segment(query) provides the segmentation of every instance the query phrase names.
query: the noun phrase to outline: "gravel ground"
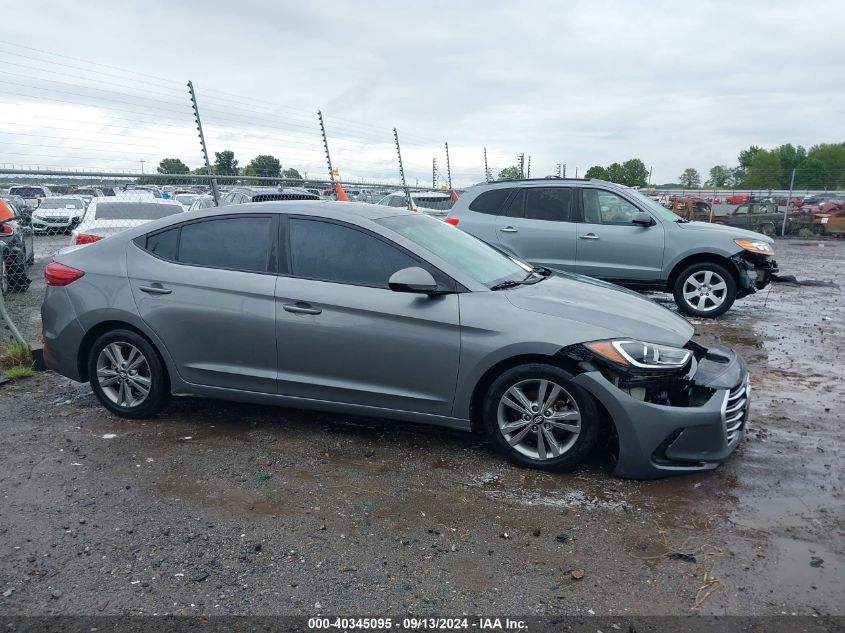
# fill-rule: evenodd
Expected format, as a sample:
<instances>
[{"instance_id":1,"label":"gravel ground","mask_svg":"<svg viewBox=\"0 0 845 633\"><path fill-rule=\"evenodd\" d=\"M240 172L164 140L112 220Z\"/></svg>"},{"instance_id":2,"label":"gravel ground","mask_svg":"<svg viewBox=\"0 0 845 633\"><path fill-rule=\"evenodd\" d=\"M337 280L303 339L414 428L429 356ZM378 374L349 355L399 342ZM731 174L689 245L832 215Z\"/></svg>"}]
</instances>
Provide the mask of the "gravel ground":
<instances>
[{"instance_id":1,"label":"gravel ground","mask_svg":"<svg viewBox=\"0 0 845 633\"><path fill-rule=\"evenodd\" d=\"M840 288L779 285L743 301L717 322L695 322L700 340L735 346L749 361L754 392L749 434L737 452L714 473L647 482L616 480L592 464L572 474L552 475L512 467L489 450L480 436L397 423L196 399L178 399L155 420L129 422L109 415L96 402L89 388L48 372L0 388L0 615L212 614L456 614L466 613L618 615L646 614L843 615L845 588L845 511L843 504L843 367L845 363L845 302ZM786 242L775 246L781 270L803 279L837 279L845 266L845 242ZM20 325L32 339L40 328L36 309L44 288L36 269L32 288L8 301Z\"/></svg>"}]
</instances>

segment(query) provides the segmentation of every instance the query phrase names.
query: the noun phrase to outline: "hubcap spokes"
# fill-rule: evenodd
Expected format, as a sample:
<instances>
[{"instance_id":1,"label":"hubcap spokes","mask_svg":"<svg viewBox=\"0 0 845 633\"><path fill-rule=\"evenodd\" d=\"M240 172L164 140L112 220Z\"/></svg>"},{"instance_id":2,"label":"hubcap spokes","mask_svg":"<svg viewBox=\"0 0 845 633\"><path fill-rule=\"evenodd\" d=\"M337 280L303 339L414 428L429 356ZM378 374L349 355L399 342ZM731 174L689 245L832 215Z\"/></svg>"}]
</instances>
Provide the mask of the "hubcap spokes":
<instances>
[{"instance_id":1,"label":"hubcap spokes","mask_svg":"<svg viewBox=\"0 0 845 633\"><path fill-rule=\"evenodd\" d=\"M684 300L694 309L705 312L715 310L723 304L727 295L727 285L722 276L713 271L699 271L687 278L682 289Z\"/></svg>"},{"instance_id":2,"label":"hubcap spokes","mask_svg":"<svg viewBox=\"0 0 845 633\"><path fill-rule=\"evenodd\" d=\"M149 393L151 385L151 377L150 368L147 360L139 349L128 343L120 342L114 342L106 346L98 356L97 365L97 376L98 382L103 392L110 401L119 406L128 408L137 406L144 402Z\"/></svg>"},{"instance_id":3,"label":"hubcap spokes","mask_svg":"<svg viewBox=\"0 0 845 633\"><path fill-rule=\"evenodd\" d=\"M532 379L519 382L506 391L500 400L497 413L498 426L506 441L516 450L532 459L545 460L561 456L571 449L580 434L581 428L581 414L576 403L570 394L562 387L554 382L542 379Z\"/></svg>"}]
</instances>

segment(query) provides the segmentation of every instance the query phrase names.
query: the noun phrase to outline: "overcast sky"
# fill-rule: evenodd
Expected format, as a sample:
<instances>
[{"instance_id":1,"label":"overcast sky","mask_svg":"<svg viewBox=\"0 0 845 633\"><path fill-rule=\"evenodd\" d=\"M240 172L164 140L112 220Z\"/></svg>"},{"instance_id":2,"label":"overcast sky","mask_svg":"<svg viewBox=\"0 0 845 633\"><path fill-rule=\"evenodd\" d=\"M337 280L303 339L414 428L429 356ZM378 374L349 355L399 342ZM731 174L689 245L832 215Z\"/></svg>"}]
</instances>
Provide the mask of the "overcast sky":
<instances>
[{"instance_id":1,"label":"overcast sky","mask_svg":"<svg viewBox=\"0 0 845 633\"><path fill-rule=\"evenodd\" d=\"M431 159L437 156L445 180L445 140L450 144L453 177L460 185L483 180L483 147L496 173L521 152L531 156L533 177L553 173L556 163L567 163L567 173L638 156L653 170L653 182L675 181L685 167L696 167L704 175L713 164L735 165L738 151L752 144L766 146L845 141L845 2L831 1L559 2L307 2L160 0L132 3L29 0L5 3L0 29L0 163L112 169L152 170L164 156L178 156L193 168L201 163L184 82L195 82L210 152L233 149L243 166L258 153L270 153L317 178L327 175L315 111L323 110L333 159L345 177L381 179L398 177L392 129L398 127L409 184L431 182Z\"/></svg>"}]
</instances>

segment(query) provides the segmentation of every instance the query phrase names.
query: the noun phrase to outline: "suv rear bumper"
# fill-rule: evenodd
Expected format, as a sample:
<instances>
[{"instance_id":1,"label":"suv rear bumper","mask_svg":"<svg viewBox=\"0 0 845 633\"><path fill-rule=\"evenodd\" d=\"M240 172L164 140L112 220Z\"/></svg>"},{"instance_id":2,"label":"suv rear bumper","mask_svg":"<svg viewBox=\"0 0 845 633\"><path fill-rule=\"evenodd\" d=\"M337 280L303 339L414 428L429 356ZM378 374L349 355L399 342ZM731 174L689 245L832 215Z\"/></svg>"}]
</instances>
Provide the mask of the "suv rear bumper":
<instances>
[{"instance_id":1,"label":"suv rear bumper","mask_svg":"<svg viewBox=\"0 0 845 633\"><path fill-rule=\"evenodd\" d=\"M728 457L743 439L747 422L750 398L749 376L743 359L730 350L730 360L714 366L713 361L702 361L692 379L693 385L714 390L708 400L699 406L666 406L638 400L615 386L598 371L586 371L573 380L599 400L609 413L615 427L617 439L613 447L612 474L625 478L647 479L714 469Z\"/></svg>"}]
</instances>

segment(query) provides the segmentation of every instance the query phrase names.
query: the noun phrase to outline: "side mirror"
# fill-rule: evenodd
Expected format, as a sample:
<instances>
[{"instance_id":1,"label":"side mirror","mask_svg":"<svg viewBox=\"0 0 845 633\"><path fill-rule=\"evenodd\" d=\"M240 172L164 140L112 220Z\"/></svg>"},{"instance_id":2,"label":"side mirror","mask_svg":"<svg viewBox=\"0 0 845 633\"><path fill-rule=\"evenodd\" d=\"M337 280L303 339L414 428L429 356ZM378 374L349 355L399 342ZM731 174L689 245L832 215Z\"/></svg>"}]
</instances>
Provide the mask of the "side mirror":
<instances>
[{"instance_id":1,"label":"side mirror","mask_svg":"<svg viewBox=\"0 0 845 633\"><path fill-rule=\"evenodd\" d=\"M395 292L418 293L427 294L436 292L438 288L434 277L427 271L419 267L408 267L395 272L389 279L388 284L390 289Z\"/></svg>"},{"instance_id":2,"label":"side mirror","mask_svg":"<svg viewBox=\"0 0 845 633\"><path fill-rule=\"evenodd\" d=\"M640 226L650 226L654 224L654 221L648 213L640 211L633 215L631 222L632 224Z\"/></svg>"}]
</instances>

